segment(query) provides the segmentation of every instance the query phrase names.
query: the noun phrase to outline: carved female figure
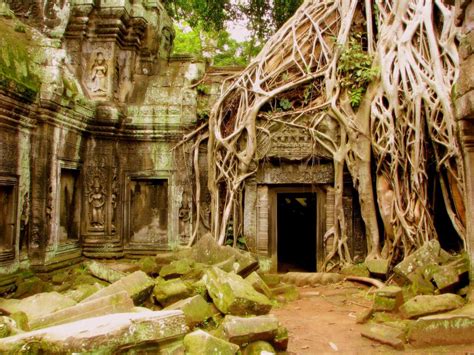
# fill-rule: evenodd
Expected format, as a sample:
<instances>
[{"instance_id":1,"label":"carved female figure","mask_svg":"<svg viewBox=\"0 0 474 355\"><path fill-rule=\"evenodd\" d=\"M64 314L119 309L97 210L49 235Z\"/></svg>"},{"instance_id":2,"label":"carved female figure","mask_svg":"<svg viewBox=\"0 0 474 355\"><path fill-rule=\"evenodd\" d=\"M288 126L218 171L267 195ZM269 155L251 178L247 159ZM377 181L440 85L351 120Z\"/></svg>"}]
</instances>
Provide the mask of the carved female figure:
<instances>
[{"instance_id":1,"label":"carved female figure","mask_svg":"<svg viewBox=\"0 0 474 355\"><path fill-rule=\"evenodd\" d=\"M102 188L98 179L95 179L88 197L88 201L90 205L91 209L90 221L91 225L94 229L100 229L104 227L105 220L104 215L104 208L106 200L105 198L105 194L102 190Z\"/></svg>"},{"instance_id":2,"label":"carved female figure","mask_svg":"<svg viewBox=\"0 0 474 355\"><path fill-rule=\"evenodd\" d=\"M103 93L107 92L107 78L108 66L102 52L97 52L96 57L92 66L91 71L91 83L90 87L93 92Z\"/></svg>"}]
</instances>

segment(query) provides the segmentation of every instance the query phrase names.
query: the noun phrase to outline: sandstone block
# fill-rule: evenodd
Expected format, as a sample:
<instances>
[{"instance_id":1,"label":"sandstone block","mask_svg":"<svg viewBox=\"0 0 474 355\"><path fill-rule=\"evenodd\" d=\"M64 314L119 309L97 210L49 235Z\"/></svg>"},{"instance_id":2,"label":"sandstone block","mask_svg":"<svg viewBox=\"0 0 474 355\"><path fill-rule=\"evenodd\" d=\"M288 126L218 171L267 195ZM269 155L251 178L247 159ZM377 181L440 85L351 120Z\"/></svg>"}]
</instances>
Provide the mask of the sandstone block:
<instances>
[{"instance_id":1,"label":"sandstone block","mask_svg":"<svg viewBox=\"0 0 474 355\"><path fill-rule=\"evenodd\" d=\"M373 308L374 311L388 311L386 312L398 311L398 308L402 305L403 301L402 288L395 286L387 286L382 288L375 291L374 301Z\"/></svg>"},{"instance_id":2,"label":"sandstone block","mask_svg":"<svg viewBox=\"0 0 474 355\"><path fill-rule=\"evenodd\" d=\"M436 295L420 295L413 298L404 303L400 308L402 315L406 318L414 318L449 311L464 306L464 299L458 295L447 293L448 294Z\"/></svg>"},{"instance_id":3,"label":"sandstone block","mask_svg":"<svg viewBox=\"0 0 474 355\"><path fill-rule=\"evenodd\" d=\"M179 279L175 279L166 281L162 279L157 279L156 285L153 290L153 295L156 301L165 307L174 303L178 301L189 297L192 293L192 289L190 285Z\"/></svg>"},{"instance_id":4,"label":"sandstone block","mask_svg":"<svg viewBox=\"0 0 474 355\"><path fill-rule=\"evenodd\" d=\"M372 276L379 278L385 279L387 277L389 266L389 261L384 259L375 259L373 260L367 260L365 263L367 268Z\"/></svg>"},{"instance_id":5,"label":"sandstone block","mask_svg":"<svg viewBox=\"0 0 474 355\"><path fill-rule=\"evenodd\" d=\"M244 355L253 355L268 354L268 355L277 353L271 344L265 341L257 341L251 343L246 346L242 353Z\"/></svg>"},{"instance_id":6,"label":"sandstone block","mask_svg":"<svg viewBox=\"0 0 474 355\"><path fill-rule=\"evenodd\" d=\"M142 271L137 271L133 273L124 277L107 287L86 298L86 299L81 302L86 302L95 299L110 295L116 294L122 291L126 291L127 293L132 299L136 305L137 305L145 301L152 291L155 284L154 280L148 276Z\"/></svg>"},{"instance_id":7,"label":"sandstone block","mask_svg":"<svg viewBox=\"0 0 474 355\"><path fill-rule=\"evenodd\" d=\"M408 256L401 262L394 267L394 272L400 284L405 282L412 283L414 279L417 275L417 271L430 265L438 265L440 252L441 249L438 240L433 240L426 243L420 248L412 254Z\"/></svg>"},{"instance_id":8,"label":"sandstone block","mask_svg":"<svg viewBox=\"0 0 474 355\"><path fill-rule=\"evenodd\" d=\"M384 344L389 345L399 350L404 350L404 334L403 330L385 325L381 324L370 324L363 329L361 333L362 336Z\"/></svg>"},{"instance_id":9,"label":"sandstone block","mask_svg":"<svg viewBox=\"0 0 474 355\"><path fill-rule=\"evenodd\" d=\"M85 263L85 265L88 271L94 276L100 279L108 282L113 283L119 280L125 276L125 273L110 268L106 265L95 261L89 261Z\"/></svg>"},{"instance_id":10,"label":"sandstone block","mask_svg":"<svg viewBox=\"0 0 474 355\"><path fill-rule=\"evenodd\" d=\"M35 353L82 353L89 352L109 354L115 353L124 348L130 349L143 343L159 344L163 342L169 342L183 337L189 330L185 322L185 317L181 311L161 311L157 312L129 313L114 314L91 318L11 336L0 340L0 353L14 353L20 350Z\"/></svg>"},{"instance_id":11,"label":"sandstone block","mask_svg":"<svg viewBox=\"0 0 474 355\"><path fill-rule=\"evenodd\" d=\"M86 302L80 303L75 305L38 318L32 319L29 324L31 329L37 329L77 321L83 319L95 317L114 313L131 312L134 307L134 305L132 300L124 290L116 294L106 296Z\"/></svg>"},{"instance_id":12,"label":"sandstone block","mask_svg":"<svg viewBox=\"0 0 474 355\"><path fill-rule=\"evenodd\" d=\"M51 292L49 293L40 293L21 300L9 299L4 299L0 300L0 307L10 313L23 312L27 315L29 322L33 321L56 311L76 305L75 301L63 295L56 292Z\"/></svg>"},{"instance_id":13,"label":"sandstone block","mask_svg":"<svg viewBox=\"0 0 474 355\"><path fill-rule=\"evenodd\" d=\"M257 272L253 272L244 279L249 282L254 288L256 291L261 293L271 299L273 296L271 290Z\"/></svg>"},{"instance_id":14,"label":"sandstone block","mask_svg":"<svg viewBox=\"0 0 474 355\"><path fill-rule=\"evenodd\" d=\"M192 297L179 301L165 308L165 310L181 310L184 314L186 318L186 322L191 329L197 325L205 321L213 316L212 310L210 306L204 299L201 295L197 295Z\"/></svg>"},{"instance_id":15,"label":"sandstone block","mask_svg":"<svg viewBox=\"0 0 474 355\"><path fill-rule=\"evenodd\" d=\"M275 338L279 327L278 319L273 315L266 315L254 317L239 317L227 315L222 324L226 337L232 343L240 345L260 340L271 341Z\"/></svg>"},{"instance_id":16,"label":"sandstone block","mask_svg":"<svg viewBox=\"0 0 474 355\"><path fill-rule=\"evenodd\" d=\"M184 344L187 354L210 354L231 355L236 354L239 350L239 346L213 336L201 330L197 330L189 334L184 337Z\"/></svg>"},{"instance_id":17,"label":"sandstone block","mask_svg":"<svg viewBox=\"0 0 474 355\"><path fill-rule=\"evenodd\" d=\"M254 290L253 286L238 275L231 273L227 273L215 267L208 269L203 277L208 292L214 303L219 310L225 314L242 315L259 315L268 313L272 306L271 301L264 295Z\"/></svg>"},{"instance_id":18,"label":"sandstone block","mask_svg":"<svg viewBox=\"0 0 474 355\"><path fill-rule=\"evenodd\" d=\"M439 315L429 316L417 319L409 329L407 338L408 338L409 343L415 347L420 347L440 345L463 344L474 344L474 316L458 314L454 315L446 314L441 314Z\"/></svg>"}]
</instances>

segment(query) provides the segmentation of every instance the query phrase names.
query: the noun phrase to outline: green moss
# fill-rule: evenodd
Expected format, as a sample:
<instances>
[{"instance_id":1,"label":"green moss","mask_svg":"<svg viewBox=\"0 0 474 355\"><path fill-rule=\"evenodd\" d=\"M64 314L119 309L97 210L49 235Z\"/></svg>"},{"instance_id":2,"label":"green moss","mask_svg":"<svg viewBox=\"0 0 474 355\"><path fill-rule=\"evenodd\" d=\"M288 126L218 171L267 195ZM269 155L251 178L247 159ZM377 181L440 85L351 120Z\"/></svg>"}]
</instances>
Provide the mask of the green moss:
<instances>
[{"instance_id":1,"label":"green moss","mask_svg":"<svg viewBox=\"0 0 474 355\"><path fill-rule=\"evenodd\" d=\"M31 96L33 96L39 91L41 82L39 76L34 71L32 54L30 52L33 41L31 35L22 24L22 31L19 31L18 23L0 18L0 30L3 34L0 38L0 86L6 87L11 90Z\"/></svg>"}]
</instances>

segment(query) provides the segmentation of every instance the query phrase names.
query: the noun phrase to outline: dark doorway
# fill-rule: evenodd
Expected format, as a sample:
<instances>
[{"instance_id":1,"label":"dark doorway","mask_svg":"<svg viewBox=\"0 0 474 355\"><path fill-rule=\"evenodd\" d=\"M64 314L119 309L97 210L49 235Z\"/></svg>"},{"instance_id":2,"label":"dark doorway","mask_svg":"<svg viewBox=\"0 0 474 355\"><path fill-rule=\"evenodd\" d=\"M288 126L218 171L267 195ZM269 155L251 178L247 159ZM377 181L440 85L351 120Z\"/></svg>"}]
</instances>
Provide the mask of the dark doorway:
<instances>
[{"instance_id":1,"label":"dark doorway","mask_svg":"<svg viewBox=\"0 0 474 355\"><path fill-rule=\"evenodd\" d=\"M316 193L277 193L277 244L278 266L278 272L298 271L311 272L316 272Z\"/></svg>"}]
</instances>

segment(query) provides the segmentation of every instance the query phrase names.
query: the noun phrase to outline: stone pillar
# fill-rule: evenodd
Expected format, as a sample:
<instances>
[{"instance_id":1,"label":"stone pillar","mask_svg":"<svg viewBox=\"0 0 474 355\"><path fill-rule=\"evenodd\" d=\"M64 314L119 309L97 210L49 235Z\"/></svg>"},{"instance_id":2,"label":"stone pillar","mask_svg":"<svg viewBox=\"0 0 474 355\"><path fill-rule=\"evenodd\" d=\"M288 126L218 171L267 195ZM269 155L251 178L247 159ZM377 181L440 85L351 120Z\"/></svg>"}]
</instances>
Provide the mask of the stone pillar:
<instances>
[{"instance_id":1,"label":"stone pillar","mask_svg":"<svg viewBox=\"0 0 474 355\"><path fill-rule=\"evenodd\" d=\"M474 3L469 0L456 0L457 25L461 26L460 55L461 66L460 77L457 86L457 99L455 103L456 112L456 116L459 126L462 149L464 160L466 187L466 218L467 222L466 231L467 246L471 256L471 260L474 260L474 75L474 7Z\"/></svg>"}]
</instances>

